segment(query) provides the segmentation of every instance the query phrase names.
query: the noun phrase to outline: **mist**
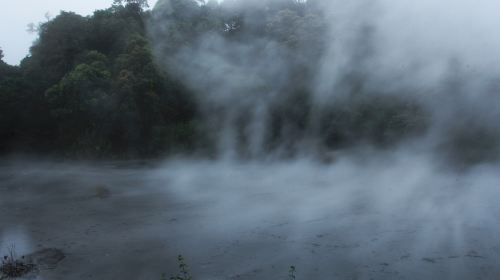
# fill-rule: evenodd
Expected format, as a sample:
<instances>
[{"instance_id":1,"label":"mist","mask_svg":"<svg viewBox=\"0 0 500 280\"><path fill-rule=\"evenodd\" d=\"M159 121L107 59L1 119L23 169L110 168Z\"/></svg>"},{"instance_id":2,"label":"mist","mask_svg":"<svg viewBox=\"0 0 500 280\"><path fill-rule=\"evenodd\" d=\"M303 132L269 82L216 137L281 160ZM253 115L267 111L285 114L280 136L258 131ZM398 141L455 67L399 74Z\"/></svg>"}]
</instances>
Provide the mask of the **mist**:
<instances>
[{"instance_id":1,"label":"mist","mask_svg":"<svg viewBox=\"0 0 500 280\"><path fill-rule=\"evenodd\" d=\"M264 278L269 279L285 279L289 265L297 266L297 278L325 279L333 276L342 279L421 279L437 277L441 279L494 279L499 272L497 264L500 252L496 240L498 229L498 165L479 166L459 173L444 169L426 156L399 151L389 152L366 151L358 154L350 153L339 157L335 164L326 164L305 158L291 161L177 160L153 164L110 163L64 164L49 162L26 165L25 161L2 165L2 205L10 214L2 216L2 248L14 243L20 254L28 254L40 248L58 248L67 254L56 270L42 270L41 279L78 279L93 276L100 279L123 277L133 279L156 278L163 272L176 274L176 255L182 254L188 262L191 274L198 279ZM109 195L100 196L100 188L107 188Z\"/></svg>"},{"instance_id":2,"label":"mist","mask_svg":"<svg viewBox=\"0 0 500 280\"><path fill-rule=\"evenodd\" d=\"M476 163L497 156L496 144L499 134L494 122L498 116L497 106L499 41L494 34L500 23L494 14L499 5L495 1L454 3L426 1L421 2L359 1L348 3L341 1L315 1L305 11L301 10L302 22L294 36L301 36L294 44L292 50L281 42L249 32L236 39L209 32L195 36L191 43L175 52L164 52L174 43L164 39L173 27L169 13L175 13L175 4L163 5L159 3L152 20L151 35L158 54L158 63L173 71L196 92L203 117L208 119L208 131L214 132L217 154L238 153L252 157L261 157L271 152L283 157L283 150L293 149L294 154L309 154L315 150L332 149L324 135L323 122L332 123L328 116L333 111L340 111L334 118L349 118L363 124L359 132L344 120L338 121L347 128L333 128L339 136L326 136L339 138L349 146L381 144L376 142L392 142L410 141L410 146L419 145L431 154L440 153L462 164ZM253 6L264 9L270 2L258 1L241 3L228 1L219 9L238 10L247 29L259 29L264 24L245 10ZM400 121L400 128L385 127L387 136L376 137L382 125ZM278 14L278 19L271 19L265 29L272 33L273 23L280 20L287 21L286 16ZM312 33L325 30L323 38L304 35L300 32Z\"/></svg>"},{"instance_id":3,"label":"mist","mask_svg":"<svg viewBox=\"0 0 500 280\"><path fill-rule=\"evenodd\" d=\"M47 160L19 157L5 158L0 165L0 234L0 253L5 254L12 243L21 255L36 256L41 248L58 248L66 257L35 274L36 279L160 279L160 274L175 275L178 269L177 255L185 256L192 279L286 279L290 265L296 267L296 279L496 279L500 272L499 218L500 146L500 38L495 34L500 30L499 1L386 1L286 1L282 0L216 1L159 0L147 18L146 30L155 65L171 80L185 87L195 105L196 140L188 152L180 150L155 160Z\"/></svg>"}]
</instances>

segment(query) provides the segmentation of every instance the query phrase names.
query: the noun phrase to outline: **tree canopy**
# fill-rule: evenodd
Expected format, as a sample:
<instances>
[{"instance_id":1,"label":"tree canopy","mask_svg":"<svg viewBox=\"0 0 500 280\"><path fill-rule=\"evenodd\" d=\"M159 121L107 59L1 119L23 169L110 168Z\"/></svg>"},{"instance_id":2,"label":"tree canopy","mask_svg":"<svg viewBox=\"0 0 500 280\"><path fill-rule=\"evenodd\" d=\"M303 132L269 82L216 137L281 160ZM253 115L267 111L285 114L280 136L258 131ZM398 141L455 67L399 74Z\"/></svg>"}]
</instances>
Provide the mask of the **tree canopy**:
<instances>
[{"instance_id":1,"label":"tree canopy","mask_svg":"<svg viewBox=\"0 0 500 280\"><path fill-rule=\"evenodd\" d=\"M330 148L350 142L357 138L373 138L374 142L384 143L413 129L405 113L419 114L418 108L395 101L386 106L361 99L349 108L332 108L316 116L312 115L310 86L314 81L314 70L320 65L328 35L326 20L320 8L321 1L275 0L258 1L236 0L217 1L177 0L160 0L151 12L146 0L115 0L110 8L96 11L90 16L83 16L70 12L63 12L37 27L38 37L18 68L2 62L3 53L0 48L0 152L18 150L61 153L74 156L151 156L169 152L192 151L200 147L210 150L214 143L213 134L219 131L213 126L224 118L221 112L227 109L217 108L214 120L203 115L198 96L216 95L215 86L231 82L238 69L249 68L237 77L240 82L227 90L244 100L266 91L280 97L270 102L265 147L272 149L278 143L292 143L309 136L311 119L316 118L324 146ZM242 143L248 143L252 137L244 126L250 125L251 107L238 110L233 121L239 125L237 132ZM213 76L214 67L203 68L207 59L225 60L227 69L220 69L224 75ZM367 121L364 116L370 117L380 129L378 134L368 133L363 128ZM256 67L254 63L265 63L266 59L280 61L284 66L279 69L266 64ZM194 55L201 48L211 56L203 57ZM246 57L265 57L258 60L245 60ZM346 134L345 126L355 127ZM196 79L205 79L204 83L192 82ZM181 75L182 69L187 69L191 72ZM208 44L204 38L214 38Z\"/></svg>"}]
</instances>

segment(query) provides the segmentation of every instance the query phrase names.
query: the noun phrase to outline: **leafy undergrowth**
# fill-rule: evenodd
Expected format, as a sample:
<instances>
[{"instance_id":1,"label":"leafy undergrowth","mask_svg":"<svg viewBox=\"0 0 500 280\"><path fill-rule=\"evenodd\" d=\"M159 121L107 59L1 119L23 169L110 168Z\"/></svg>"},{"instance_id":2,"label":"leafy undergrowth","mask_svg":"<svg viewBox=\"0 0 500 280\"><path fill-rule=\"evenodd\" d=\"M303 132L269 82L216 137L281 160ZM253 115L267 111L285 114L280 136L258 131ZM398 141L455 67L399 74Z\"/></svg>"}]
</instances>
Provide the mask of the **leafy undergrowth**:
<instances>
[{"instance_id":1,"label":"leafy undergrowth","mask_svg":"<svg viewBox=\"0 0 500 280\"><path fill-rule=\"evenodd\" d=\"M168 277L167 279L167 275L165 273L161 275L161 280L193 280L193 279L189 271L189 268L185 261L184 257L180 254L177 259L178 261L179 272L177 275ZM295 266L290 266L288 274L288 279L291 280L295 280L296 278L296 270Z\"/></svg>"}]
</instances>

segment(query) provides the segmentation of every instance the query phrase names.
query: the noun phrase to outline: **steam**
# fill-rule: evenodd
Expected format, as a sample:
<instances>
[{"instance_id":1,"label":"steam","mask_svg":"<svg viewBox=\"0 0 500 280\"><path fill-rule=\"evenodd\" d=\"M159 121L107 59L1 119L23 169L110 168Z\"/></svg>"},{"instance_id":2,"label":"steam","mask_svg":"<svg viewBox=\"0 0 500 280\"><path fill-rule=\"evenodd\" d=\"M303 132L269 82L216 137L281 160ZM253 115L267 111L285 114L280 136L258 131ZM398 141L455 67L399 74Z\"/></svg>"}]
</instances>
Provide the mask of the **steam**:
<instances>
[{"instance_id":1,"label":"steam","mask_svg":"<svg viewBox=\"0 0 500 280\"><path fill-rule=\"evenodd\" d=\"M474 267L464 268L462 257L479 257L474 248L488 250L491 240L485 236L499 231L495 218L498 212L491 197L497 197L497 162L500 151L499 103L500 77L500 40L496 34L500 27L497 13L500 9L498 1L391 1L311 1L307 2L309 18L304 17L298 33L313 42L292 41L295 51L278 39L253 34L253 28L273 33L271 24L279 19L254 18L247 8L264 8L274 1L228 1L221 4L222 9L232 9L241 15L247 31L236 40L221 33L201 33L190 43L165 55L172 43L164 40L173 22L167 11L175 15L175 7L158 6L153 15L151 30L159 64L165 66L195 92L203 115L217 147L215 152L223 159L214 163L169 163L157 176L168 176L173 183L173 194L182 199L213 203L206 216L223 218L205 225L206 235L216 238L225 232L250 230L263 222L286 229L279 230L292 245L279 255L290 256L301 239L309 240L323 230L336 234L348 244L363 244L344 251L354 263L370 266L381 256L396 263L408 257L435 262L429 255L440 255L439 260L461 258L459 263L447 263L444 274L434 271L417 274L416 278L432 278L440 275L448 279L463 279L479 273ZM415 273L420 264L413 262L399 266L401 273ZM367 279L371 274L344 272L340 274ZM385 240L371 245L368 236ZM332 275L308 272L307 276ZM479 236L485 237L484 242L475 240ZM309 229L306 225L320 221ZM355 266L350 272L363 270ZM313 38L316 31L322 38ZM239 211L243 214L228 215Z\"/></svg>"},{"instance_id":2,"label":"steam","mask_svg":"<svg viewBox=\"0 0 500 280\"><path fill-rule=\"evenodd\" d=\"M321 21L307 24L297 28L306 32L295 34L310 40L305 34L320 34L319 41L296 42L297 53L292 51L282 43L268 37L254 35L251 28L263 28L269 32L273 19L255 19L246 9L264 8L274 1L222 1L221 8L241 14L247 31L237 40L214 32L202 32L178 50L166 52L173 46L166 35L173 31L172 15L183 12L166 0L158 4L153 17L151 32L160 63L174 73L196 93L203 116L207 121L207 129L216 143L218 154L243 155L258 158L271 152L279 158L292 149L292 154L322 153L333 148L325 143L323 132L333 122L324 115L349 107L365 111L366 104L377 104L372 109L381 112L392 110L388 117L381 117L380 124L403 118L405 128L387 132L393 138L380 141L395 144L415 139L431 153L443 152L443 157L466 164L496 157L496 144L481 152L482 143L465 143L478 134L486 136L486 142L497 142L500 130L493 125L500 113L498 107L500 40L494 35L500 24L495 13L500 7L496 1L488 0L478 4L472 1L464 1L459 4L449 1L377 1L315 1L315 9L310 8L307 12ZM353 132L353 128L335 127L334 132L346 139L339 142L352 142L372 145L377 135ZM294 116L276 116L282 103L286 107L293 107L300 120L294 122ZM356 120L372 127L375 114ZM351 112L336 118L355 118L362 112ZM475 132L467 132L471 126L479 129ZM452 147L450 151L443 151L443 146ZM414 121L405 118L413 114Z\"/></svg>"},{"instance_id":3,"label":"steam","mask_svg":"<svg viewBox=\"0 0 500 280\"><path fill-rule=\"evenodd\" d=\"M494 278L498 272L499 250L497 245L499 209L497 199L499 195L497 164L478 166L459 173L445 169L427 156L405 150L391 151L368 151L339 155L335 164L326 165L307 158L283 161L185 160L177 159L155 166L128 164L76 164L43 162L26 164L22 161L2 165L0 172L4 188L0 188L0 203L11 211L2 217L2 246L9 246L14 241L21 251L32 246L62 248L67 254L67 260L43 278L51 279L63 272L66 278L75 279L105 266L116 268L104 270L100 276L107 278L130 275L136 278L153 278L162 272L175 273L175 256L182 253L189 261L191 273L198 279L225 279L240 275L245 279L263 278L278 279L286 275L286 268L292 264L297 266L299 278L326 279L332 274L341 279L359 278L398 279L403 276L409 279L435 278L446 279ZM106 199L95 197L95 187L103 184L112 194Z\"/></svg>"},{"instance_id":4,"label":"steam","mask_svg":"<svg viewBox=\"0 0 500 280\"><path fill-rule=\"evenodd\" d=\"M425 88L435 87L450 75L455 67L462 66L473 79L478 72L488 77L494 73L498 73L498 60L500 41L494 34L500 24L496 16L499 5L497 1L489 0L479 3L467 0L458 3L451 1L397 1L378 0L380 1L357 1L347 4L342 1L327 1L326 5L334 38L330 46L331 56L324 62L340 69L349 69L347 64L342 65L343 58L353 57L353 50L359 49L354 38L360 34L360 26L369 25L373 31L369 38L364 37L371 46L372 55L368 56L370 76L384 81L391 80L391 84L398 84L400 79L391 79L393 77L403 77L405 82ZM333 73L330 68L321 72Z\"/></svg>"},{"instance_id":5,"label":"steam","mask_svg":"<svg viewBox=\"0 0 500 280\"><path fill-rule=\"evenodd\" d=\"M240 15L249 31L235 39L226 33L240 24L229 19L219 32L187 32L176 20L194 18L196 9L187 9L178 4L193 2L160 0L152 14L150 32L158 63L194 92L208 140L213 143L216 159L170 159L158 166L127 167L91 166L36 168L35 176L28 177L22 172L23 164L8 167L8 186L28 185L37 202L36 210L48 208L43 218L55 217L49 230L28 219L22 228L29 232L36 228L41 236L65 236L68 228L92 228L92 243L83 234L81 252L96 250L103 255L114 248L108 238L113 238L121 248L154 243L147 253L159 257L144 265L158 262L160 266L180 253L186 255L198 279L227 279L242 276L248 279L278 279L291 263L299 268L299 279L330 279L333 275L339 279L492 279L499 275L498 217L500 134L500 70L499 1L403 0L316 1L297 32L307 40L283 41L256 34L255 30L275 31L248 10L265 7L273 1L227 1L221 3L221 10ZM103 180L112 195L109 205L88 196ZM136 264L116 270L128 277L131 268L137 279L157 277L155 270L138 271ZM45 205L39 197L40 188L46 189L54 183L56 204ZM118 250L116 261L130 261L130 252ZM0 201L12 208L23 200L11 201L0 195ZM17 221L9 217L7 227L18 226ZM65 216L65 209L71 209L73 216ZM313 36L318 29L321 38ZM83 216L91 219L74 219Z\"/></svg>"}]
</instances>

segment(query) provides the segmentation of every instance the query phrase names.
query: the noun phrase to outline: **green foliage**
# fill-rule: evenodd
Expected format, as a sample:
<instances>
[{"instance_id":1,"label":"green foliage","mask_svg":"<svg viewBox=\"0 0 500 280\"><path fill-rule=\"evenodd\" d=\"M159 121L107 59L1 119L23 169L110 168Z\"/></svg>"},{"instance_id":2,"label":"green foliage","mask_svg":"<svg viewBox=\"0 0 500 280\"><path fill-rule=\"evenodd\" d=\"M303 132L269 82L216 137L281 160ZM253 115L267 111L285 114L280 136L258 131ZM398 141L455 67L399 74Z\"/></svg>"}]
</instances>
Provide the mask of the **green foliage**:
<instances>
[{"instance_id":1,"label":"green foliage","mask_svg":"<svg viewBox=\"0 0 500 280\"><path fill-rule=\"evenodd\" d=\"M293 10L294 9L285 9L279 11L268 19L266 26L266 30L270 37L293 49L299 49L301 54L302 53L307 50L307 46L313 45L320 50L324 44L324 40L326 36L326 22L323 17L316 13Z\"/></svg>"},{"instance_id":2,"label":"green foliage","mask_svg":"<svg viewBox=\"0 0 500 280\"><path fill-rule=\"evenodd\" d=\"M95 51L91 51L85 57L83 62L79 64L71 71L62 78L60 82L56 84L47 90L45 95L52 115L58 126L58 138L63 146L67 146L76 145L75 149L83 149L94 148L99 151L105 143L105 139L85 139L85 141L91 141L90 147L81 147L82 136L89 137L100 137L94 132L102 132L106 129L103 126L110 115L111 109L111 73L107 66L107 58L103 55Z\"/></svg>"},{"instance_id":3,"label":"green foliage","mask_svg":"<svg viewBox=\"0 0 500 280\"><path fill-rule=\"evenodd\" d=\"M32 97L27 90L27 81L23 78L22 73L19 67L11 66L0 60L0 152L5 152L9 150L26 144L28 138L32 140L32 131L27 131L31 125L34 119L30 112L34 103L38 103L40 100Z\"/></svg>"},{"instance_id":4,"label":"green foliage","mask_svg":"<svg viewBox=\"0 0 500 280\"><path fill-rule=\"evenodd\" d=\"M134 11L121 6L115 6L109 9L96 11L89 21L88 26L88 36L86 36L87 48L91 50L96 50L113 58L123 52L130 37L136 34L145 34L145 28L141 12Z\"/></svg>"},{"instance_id":5,"label":"green foliage","mask_svg":"<svg viewBox=\"0 0 500 280\"><path fill-rule=\"evenodd\" d=\"M285 148L288 153L293 154L297 151L299 143L304 140L309 133L308 128L310 124L312 116L312 106L311 97L308 91L304 90L297 90L283 97L275 104L273 104L272 111L270 118L270 123L269 130L267 134L267 143L269 150L272 150L280 147Z\"/></svg>"},{"instance_id":6,"label":"green foliage","mask_svg":"<svg viewBox=\"0 0 500 280\"><path fill-rule=\"evenodd\" d=\"M67 12L63 12L52 20L41 25L39 32L39 37L30 50L31 56L24 61L22 66L29 76L34 79L39 83L41 87L48 87L59 81L64 75L72 69L79 55L85 51L86 43L86 35L88 19L74 13Z\"/></svg>"},{"instance_id":7,"label":"green foliage","mask_svg":"<svg viewBox=\"0 0 500 280\"><path fill-rule=\"evenodd\" d=\"M159 70L154 62L146 31L145 24L150 14L145 10L148 1L142 0L116 1L110 9L96 11L92 16L84 17L68 12L63 12L53 19L41 24L37 30L40 36L31 48L31 55L23 60L20 67L9 66L0 60L0 153L18 148L43 151L57 150L66 154L82 156L103 156L107 155L134 156L148 156L189 146L195 134L193 123L195 109L189 93L181 83L170 78L168 74Z\"/></svg>"},{"instance_id":8,"label":"green foliage","mask_svg":"<svg viewBox=\"0 0 500 280\"><path fill-rule=\"evenodd\" d=\"M208 32L215 30L222 29L222 23L218 17L214 16L216 13L216 9L209 6L200 7L195 0L160 0L152 13L153 30L154 36L158 36L166 39L161 51L161 56L167 59L183 47L191 45L199 35Z\"/></svg>"},{"instance_id":9,"label":"green foliage","mask_svg":"<svg viewBox=\"0 0 500 280\"><path fill-rule=\"evenodd\" d=\"M149 6L147 0L114 0L113 4L116 5L124 5L122 4L129 5L136 5L136 6L141 8L141 9L150 7Z\"/></svg>"},{"instance_id":10,"label":"green foliage","mask_svg":"<svg viewBox=\"0 0 500 280\"><path fill-rule=\"evenodd\" d=\"M425 130L427 126L426 112L416 103L406 99L395 96L365 96L361 97L353 97L343 101L339 101L323 110L319 121L320 125L321 136L324 146L330 149L336 149L346 147L358 143L366 143L378 145L384 147L394 144L401 139L409 136L416 135Z\"/></svg>"},{"instance_id":11,"label":"green foliage","mask_svg":"<svg viewBox=\"0 0 500 280\"><path fill-rule=\"evenodd\" d=\"M452 160L458 167L462 167L484 162L492 162L498 160L500 152L500 135L497 129L487 123L479 122L472 120L460 120L453 126L446 128L446 137L443 138L439 144L439 150L443 152L444 156Z\"/></svg>"}]
</instances>

